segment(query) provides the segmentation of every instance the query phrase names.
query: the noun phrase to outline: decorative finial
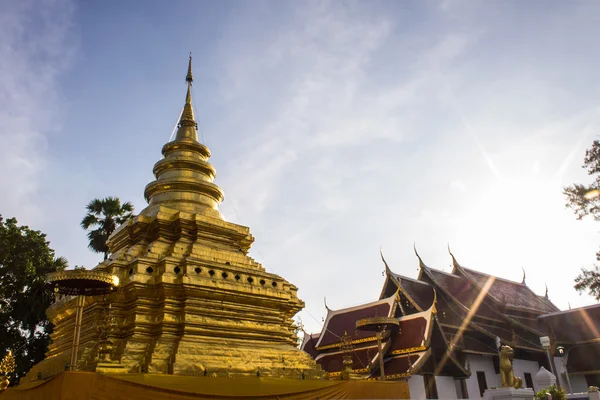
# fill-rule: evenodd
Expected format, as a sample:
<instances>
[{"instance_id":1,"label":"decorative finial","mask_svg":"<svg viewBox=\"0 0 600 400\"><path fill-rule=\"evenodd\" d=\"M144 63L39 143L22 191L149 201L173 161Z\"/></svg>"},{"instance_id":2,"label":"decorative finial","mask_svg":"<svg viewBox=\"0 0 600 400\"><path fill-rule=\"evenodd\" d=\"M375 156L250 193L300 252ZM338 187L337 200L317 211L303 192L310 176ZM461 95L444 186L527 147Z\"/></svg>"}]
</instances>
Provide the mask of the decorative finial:
<instances>
[{"instance_id":1,"label":"decorative finial","mask_svg":"<svg viewBox=\"0 0 600 400\"><path fill-rule=\"evenodd\" d=\"M449 242L448 242L447 246L449 254L450 254L452 259L453 265L453 267L456 267L458 264L453 254L450 249Z\"/></svg>"},{"instance_id":2,"label":"decorative finial","mask_svg":"<svg viewBox=\"0 0 600 400\"><path fill-rule=\"evenodd\" d=\"M186 77L186 82L191 85L193 81L192 68L192 53L190 52L189 58L188 71Z\"/></svg>"},{"instance_id":3,"label":"decorative finial","mask_svg":"<svg viewBox=\"0 0 600 400\"><path fill-rule=\"evenodd\" d=\"M425 266L425 265L422 260L420 256L417 251L416 247L416 243L414 241L413 243L413 247L415 254L418 258L419 262L419 267L422 268Z\"/></svg>"},{"instance_id":4,"label":"decorative finial","mask_svg":"<svg viewBox=\"0 0 600 400\"><path fill-rule=\"evenodd\" d=\"M524 267L522 267L523 274L522 281L521 283L524 284L526 284L526 273Z\"/></svg>"},{"instance_id":5,"label":"decorative finial","mask_svg":"<svg viewBox=\"0 0 600 400\"><path fill-rule=\"evenodd\" d=\"M571 310L572 309L569 301L568 304L569 310Z\"/></svg>"},{"instance_id":6,"label":"decorative finial","mask_svg":"<svg viewBox=\"0 0 600 400\"><path fill-rule=\"evenodd\" d=\"M326 297L325 295L324 297L324 305L327 310L330 311L329 307L327 306Z\"/></svg>"},{"instance_id":7,"label":"decorative finial","mask_svg":"<svg viewBox=\"0 0 600 400\"><path fill-rule=\"evenodd\" d=\"M549 299L548 292L548 287L546 283L545 285L545 296L543 296L547 299Z\"/></svg>"},{"instance_id":8,"label":"decorative finial","mask_svg":"<svg viewBox=\"0 0 600 400\"><path fill-rule=\"evenodd\" d=\"M388 265L384 257L381 247L380 248L380 255L383 262L385 266L386 274L389 275L391 274L391 270Z\"/></svg>"}]
</instances>

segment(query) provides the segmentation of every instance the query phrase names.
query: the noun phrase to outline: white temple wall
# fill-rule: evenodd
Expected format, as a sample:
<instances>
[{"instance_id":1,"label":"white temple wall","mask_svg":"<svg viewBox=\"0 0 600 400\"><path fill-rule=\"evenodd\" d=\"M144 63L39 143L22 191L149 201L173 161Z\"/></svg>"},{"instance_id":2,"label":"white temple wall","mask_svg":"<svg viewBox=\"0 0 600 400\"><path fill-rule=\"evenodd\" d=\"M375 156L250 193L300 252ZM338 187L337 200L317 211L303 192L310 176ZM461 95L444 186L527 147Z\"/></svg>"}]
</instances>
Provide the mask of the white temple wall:
<instances>
[{"instance_id":1,"label":"white temple wall","mask_svg":"<svg viewBox=\"0 0 600 400\"><path fill-rule=\"evenodd\" d=\"M570 378L571 388L572 393L587 393L588 388L587 383L585 376L581 375L570 375L569 378ZM562 361L562 357L555 357L554 361L559 381L565 392L568 392L568 384L566 379L564 375L565 370Z\"/></svg>"},{"instance_id":2,"label":"white temple wall","mask_svg":"<svg viewBox=\"0 0 600 400\"><path fill-rule=\"evenodd\" d=\"M426 399L426 396L424 380L422 375L413 375L408 378L408 382L410 394L410 398L413 400L422 400Z\"/></svg>"},{"instance_id":3,"label":"white temple wall","mask_svg":"<svg viewBox=\"0 0 600 400\"><path fill-rule=\"evenodd\" d=\"M456 396L457 399L463 399L461 386L460 384L460 380L456 380L456 378L454 381Z\"/></svg>"},{"instance_id":4,"label":"white temple wall","mask_svg":"<svg viewBox=\"0 0 600 400\"><path fill-rule=\"evenodd\" d=\"M471 375L466 381L469 399L481 399L477 376L477 372L480 371L484 372L486 378L487 388L496 387L500 387L500 376L495 371L492 357L489 357L469 354L467 357L470 365Z\"/></svg>"},{"instance_id":5,"label":"white temple wall","mask_svg":"<svg viewBox=\"0 0 600 400\"><path fill-rule=\"evenodd\" d=\"M587 380L586 382L585 376L581 375L570 375L571 388L573 393L587 393L588 389ZM564 387L567 388L566 384Z\"/></svg>"},{"instance_id":6,"label":"white temple wall","mask_svg":"<svg viewBox=\"0 0 600 400\"><path fill-rule=\"evenodd\" d=\"M438 399L457 399L457 394L453 376L436 376L435 379L438 397Z\"/></svg>"},{"instance_id":7,"label":"white temple wall","mask_svg":"<svg viewBox=\"0 0 600 400\"><path fill-rule=\"evenodd\" d=\"M516 377L520 377L522 379L523 387L526 387L525 373L531 374L533 384L533 388L536 393L537 391L536 385L534 379L540 368L539 362L535 361L517 359L513 359L513 368Z\"/></svg>"}]
</instances>

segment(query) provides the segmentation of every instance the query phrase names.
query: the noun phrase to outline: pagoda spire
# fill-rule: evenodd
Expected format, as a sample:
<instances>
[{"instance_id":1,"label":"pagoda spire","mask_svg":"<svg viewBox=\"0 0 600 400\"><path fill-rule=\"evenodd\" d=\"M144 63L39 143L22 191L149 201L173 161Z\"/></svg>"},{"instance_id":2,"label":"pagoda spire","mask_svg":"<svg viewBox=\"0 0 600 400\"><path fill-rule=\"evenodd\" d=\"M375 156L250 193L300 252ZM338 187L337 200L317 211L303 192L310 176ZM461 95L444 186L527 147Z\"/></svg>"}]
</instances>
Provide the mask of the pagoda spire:
<instances>
[{"instance_id":1,"label":"pagoda spire","mask_svg":"<svg viewBox=\"0 0 600 400\"><path fill-rule=\"evenodd\" d=\"M209 149L198 141L197 126L194 116L192 103L191 88L193 80L192 69L192 59L190 55L186 78L187 86L187 91L185 104L179 120L177 132L174 140L167 143L163 146L162 153L164 157L156 163L153 170L156 180L147 185L144 194L150 205L141 212L148 214L156 213L161 206L190 213L201 214L215 218L223 219L218 210L218 206L223 199L223 192L213 181L216 174L214 167L208 162L210 155Z\"/></svg>"},{"instance_id":2,"label":"pagoda spire","mask_svg":"<svg viewBox=\"0 0 600 400\"><path fill-rule=\"evenodd\" d=\"M193 83L192 66L192 55L190 51L188 67L188 71L186 77L186 81L191 87L192 81Z\"/></svg>"},{"instance_id":3,"label":"pagoda spire","mask_svg":"<svg viewBox=\"0 0 600 400\"><path fill-rule=\"evenodd\" d=\"M191 89L193 81L192 66L192 57L190 52L187 75L186 76L187 87L187 91L185 103L178 125L177 135L175 140L179 140L187 138L198 142L197 129L197 124L194 115L192 102Z\"/></svg>"}]
</instances>

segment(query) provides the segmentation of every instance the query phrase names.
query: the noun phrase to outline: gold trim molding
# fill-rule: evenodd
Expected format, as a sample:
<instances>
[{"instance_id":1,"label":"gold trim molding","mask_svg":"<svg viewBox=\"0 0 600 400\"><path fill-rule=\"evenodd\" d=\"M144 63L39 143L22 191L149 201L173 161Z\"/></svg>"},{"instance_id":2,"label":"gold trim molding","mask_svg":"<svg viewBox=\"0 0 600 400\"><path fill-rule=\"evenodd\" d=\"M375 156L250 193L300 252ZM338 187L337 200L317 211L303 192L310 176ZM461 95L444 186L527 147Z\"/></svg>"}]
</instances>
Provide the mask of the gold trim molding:
<instances>
[{"instance_id":1,"label":"gold trim molding","mask_svg":"<svg viewBox=\"0 0 600 400\"><path fill-rule=\"evenodd\" d=\"M369 342L372 341L376 341L377 339L374 335L373 337L369 337L365 338L357 339L350 342L351 345ZM320 351L334 348L341 347L342 343L340 341L339 343L335 343L327 345L316 347L316 350Z\"/></svg>"},{"instance_id":2,"label":"gold trim molding","mask_svg":"<svg viewBox=\"0 0 600 400\"><path fill-rule=\"evenodd\" d=\"M398 355L416 352L428 350L426 346L417 346L419 347L414 347L410 348L395 350L391 352L391 355Z\"/></svg>"}]
</instances>

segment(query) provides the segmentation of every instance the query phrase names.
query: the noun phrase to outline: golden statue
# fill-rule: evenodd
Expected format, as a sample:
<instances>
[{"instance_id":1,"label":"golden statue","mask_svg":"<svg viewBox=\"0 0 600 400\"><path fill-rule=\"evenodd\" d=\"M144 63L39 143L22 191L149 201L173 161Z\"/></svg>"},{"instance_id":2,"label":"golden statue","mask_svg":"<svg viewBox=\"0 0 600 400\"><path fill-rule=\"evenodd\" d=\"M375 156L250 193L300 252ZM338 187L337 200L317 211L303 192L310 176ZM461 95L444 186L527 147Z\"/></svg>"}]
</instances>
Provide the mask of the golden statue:
<instances>
[{"instance_id":1,"label":"golden statue","mask_svg":"<svg viewBox=\"0 0 600 400\"><path fill-rule=\"evenodd\" d=\"M518 389L523 387L521 378L515 377L513 368L512 363L514 355L513 349L509 346L503 345L500 352L500 358L499 362L500 366L501 383L501 387L513 387Z\"/></svg>"}]
</instances>

